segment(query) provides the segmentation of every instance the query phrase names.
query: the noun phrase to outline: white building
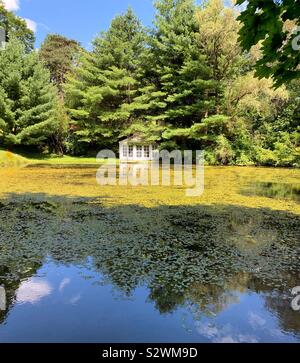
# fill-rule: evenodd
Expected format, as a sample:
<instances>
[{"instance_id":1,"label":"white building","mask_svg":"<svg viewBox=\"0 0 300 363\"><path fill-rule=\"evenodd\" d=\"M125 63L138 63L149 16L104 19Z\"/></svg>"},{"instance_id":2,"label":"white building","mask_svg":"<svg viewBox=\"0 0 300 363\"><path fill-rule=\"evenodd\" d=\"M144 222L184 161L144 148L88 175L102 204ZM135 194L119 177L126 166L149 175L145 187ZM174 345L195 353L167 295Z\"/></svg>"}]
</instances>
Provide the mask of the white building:
<instances>
[{"instance_id":1,"label":"white building","mask_svg":"<svg viewBox=\"0 0 300 363\"><path fill-rule=\"evenodd\" d=\"M130 162L149 161L153 161L153 154L157 149L156 145L146 141L142 136L138 135L134 135L122 141L119 143L120 149L120 162Z\"/></svg>"}]
</instances>

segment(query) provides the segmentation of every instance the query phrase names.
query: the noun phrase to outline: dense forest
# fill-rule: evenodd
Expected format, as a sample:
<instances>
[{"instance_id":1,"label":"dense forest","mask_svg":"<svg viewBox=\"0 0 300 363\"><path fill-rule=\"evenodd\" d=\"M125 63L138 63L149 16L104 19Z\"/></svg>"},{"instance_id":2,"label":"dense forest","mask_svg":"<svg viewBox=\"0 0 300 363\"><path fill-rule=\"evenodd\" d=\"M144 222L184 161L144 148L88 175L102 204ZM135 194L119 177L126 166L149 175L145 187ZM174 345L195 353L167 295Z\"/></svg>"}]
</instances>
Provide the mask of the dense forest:
<instances>
[{"instance_id":1,"label":"dense forest","mask_svg":"<svg viewBox=\"0 0 300 363\"><path fill-rule=\"evenodd\" d=\"M254 45L245 50L239 41L242 25L238 19L239 15L235 7L225 7L222 0L209 0L197 6L193 0L160 0L155 2L156 16L151 29L145 28L131 9L113 19L108 30L99 34L93 41L91 50L86 50L76 41L57 34L49 34L38 51L34 48L35 40L34 35L26 26L25 22L12 13L5 10L0 0L0 26L6 30L6 44L0 51L0 148L23 148L48 153L83 155L106 148L117 150L119 139L137 133L167 149L205 150L206 163L212 165L251 165L300 167L300 79L295 78L279 84L268 78L256 78L255 65L264 55L261 43Z\"/></svg>"}]
</instances>

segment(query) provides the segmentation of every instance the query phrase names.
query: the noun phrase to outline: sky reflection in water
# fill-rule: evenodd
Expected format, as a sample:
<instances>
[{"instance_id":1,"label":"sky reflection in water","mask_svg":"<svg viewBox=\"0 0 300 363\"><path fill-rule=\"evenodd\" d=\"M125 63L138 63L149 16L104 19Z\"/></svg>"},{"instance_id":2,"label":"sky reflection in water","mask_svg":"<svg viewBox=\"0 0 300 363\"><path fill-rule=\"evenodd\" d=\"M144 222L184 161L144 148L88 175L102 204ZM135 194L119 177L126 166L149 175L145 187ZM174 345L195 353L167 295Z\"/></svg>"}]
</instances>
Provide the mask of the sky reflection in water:
<instances>
[{"instance_id":1,"label":"sky reflection in water","mask_svg":"<svg viewBox=\"0 0 300 363\"><path fill-rule=\"evenodd\" d=\"M295 342L300 340L295 331L289 330L284 319L289 315L299 319L294 311L283 315L281 311L290 309L288 300L283 307L278 296L272 297L272 292L265 293L230 291L226 292L227 297L222 302L222 309L217 313L213 312L213 306L210 314L206 311L203 316L195 305L187 303L169 313L160 313L148 296L152 294L146 286L140 286L129 296L109 285L101 283L102 277L82 267L58 265L50 261L38 270L37 275L22 282L16 292L16 300L10 307L6 317L0 327L0 342L7 342L161 342L227 342L231 343L246 342ZM270 300L275 304L275 311Z\"/></svg>"},{"instance_id":2,"label":"sky reflection in water","mask_svg":"<svg viewBox=\"0 0 300 363\"><path fill-rule=\"evenodd\" d=\"M0 285L4 286L7 294L7 310L0 313L0 342L293 342L300 341L300 313L291 309L291 288L300 285L300 218L298 214L258 206L232 205L228 203L213 205L166 205L147 206L128 204L105 205L102 198L87 197L81 198L28 192L6 195L0 202ZM212 182L206 191L210 195L217 188ZM41 176L37 173L35 182L42 186ZM154 190L149 195L142 192L145 198L155 198ZM70 173L66 183L75 183ZM60 175L59 180L63 188L66 182ZM230 178L240 178L239 174L232 173ZM242 200L250 203L253 197Z\"/></svg>"}]
</instances>

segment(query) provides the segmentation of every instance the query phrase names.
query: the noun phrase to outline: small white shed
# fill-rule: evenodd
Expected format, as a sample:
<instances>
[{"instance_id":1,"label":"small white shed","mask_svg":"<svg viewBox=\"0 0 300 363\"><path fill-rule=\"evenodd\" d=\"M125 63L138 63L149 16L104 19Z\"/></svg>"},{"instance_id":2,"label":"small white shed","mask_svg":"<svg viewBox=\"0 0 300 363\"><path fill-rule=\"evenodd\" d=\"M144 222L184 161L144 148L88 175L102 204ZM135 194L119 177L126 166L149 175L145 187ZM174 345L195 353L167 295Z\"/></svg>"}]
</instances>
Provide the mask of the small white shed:
<instances>
[{"instance_id":1,"label":"small white shed","mask_svg":"<svg viewBox=\"0 0 300 363\"><path fill-rule=\"evenodd\" d=\"M119 143L120 149L120 162L126 162L153 161L153 153L157 149L156 145L146 141L144 137L140 135L133 135L124 140Z\"/></svg>"}]
</instances>

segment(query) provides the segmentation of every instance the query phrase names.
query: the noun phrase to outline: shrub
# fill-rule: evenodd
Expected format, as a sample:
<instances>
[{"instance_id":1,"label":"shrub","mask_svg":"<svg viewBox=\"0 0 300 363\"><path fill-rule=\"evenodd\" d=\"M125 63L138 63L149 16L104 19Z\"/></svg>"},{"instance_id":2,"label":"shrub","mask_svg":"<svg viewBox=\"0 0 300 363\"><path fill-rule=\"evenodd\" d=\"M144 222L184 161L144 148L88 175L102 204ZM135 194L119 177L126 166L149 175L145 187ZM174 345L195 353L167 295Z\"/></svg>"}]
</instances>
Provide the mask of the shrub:
<instances>
[{"instance_id":1,"label":"shrub","mask_svg":"<svg viewBox=\"0 0 300 363\"><path fill-rule=\"evenodd\" d=\"M232 164L235 154L229 141L222 135L221 135L217 137L217 145L215 153L217 161L221 164L224 165Z\"/></svg>"}]
</instances>

